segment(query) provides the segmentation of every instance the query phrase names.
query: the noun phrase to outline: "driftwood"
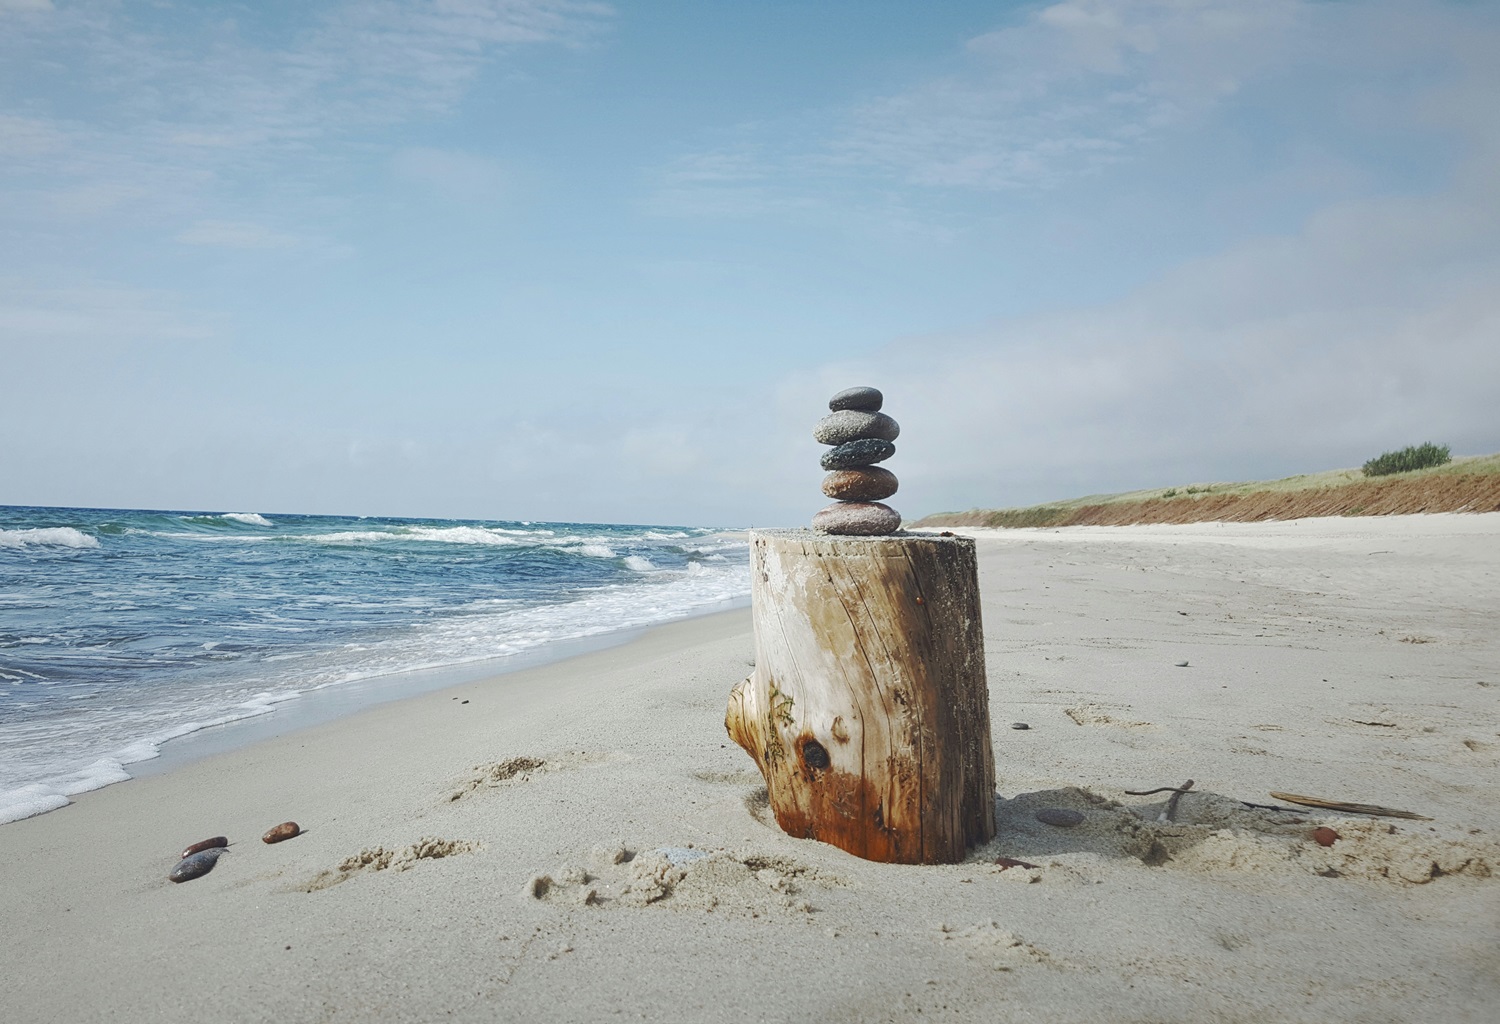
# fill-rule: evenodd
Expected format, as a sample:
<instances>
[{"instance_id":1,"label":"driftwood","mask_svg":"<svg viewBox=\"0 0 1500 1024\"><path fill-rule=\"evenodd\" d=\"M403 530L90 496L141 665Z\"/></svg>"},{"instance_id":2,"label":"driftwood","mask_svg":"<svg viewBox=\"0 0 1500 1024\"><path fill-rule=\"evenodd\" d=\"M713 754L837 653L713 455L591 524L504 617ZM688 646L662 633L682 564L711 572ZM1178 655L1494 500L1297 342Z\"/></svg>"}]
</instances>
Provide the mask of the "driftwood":
<instances>
[{"instance_id":1,"label":"driftwood","mask_svg":"<svg viewBox=\"0 0 1500 1024\"><path fill-rule=\"evenodd\" d=\"M1303 796L1273 791L1269 794L1272 798L1291 803L1331 810L1368 815L1394 817L1416 820L1429 821L1434 819L1416 813L1377 805L1331 801L1314 797Z\"/></svg>"},{"instance_id":2,"label":"driftwood","mask_svg":"<svg viewBox=\"0 0 1500 1024\"><path fill-rule=\"evenodd\" d=\"M780 826L790 835L825 841L866 859L902 863L955 863L994 835L994 773L974 543L968 538L916 534L878 537L829 536L806 531L759 531L751 533L756 670L732 692L725 720L729 735L754 758L765 778L771 807Z\"/></svg>"}]
</instances>

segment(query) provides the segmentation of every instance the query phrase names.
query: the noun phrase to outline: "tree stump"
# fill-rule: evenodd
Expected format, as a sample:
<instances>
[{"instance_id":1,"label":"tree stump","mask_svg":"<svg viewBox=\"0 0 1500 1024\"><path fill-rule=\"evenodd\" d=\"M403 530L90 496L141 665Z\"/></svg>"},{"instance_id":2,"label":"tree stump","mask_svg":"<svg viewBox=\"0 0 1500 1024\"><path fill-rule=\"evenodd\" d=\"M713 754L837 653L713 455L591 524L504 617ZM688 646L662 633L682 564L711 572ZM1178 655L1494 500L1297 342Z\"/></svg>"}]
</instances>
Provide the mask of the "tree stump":
<instances>
[{"instance_id":1,"label":"tree stump","mask_svg":"<svg viewBox=\"0 0 1500 1024\"><path fill-rule=\"evenodd\" d=\"M754 758L766 780L771 807L781 828L791 835L825 841L863 858L891 863L954 863L994 836L994 771L974 541L968 538L928 535L858 537L791 530L751 532L752 601L756 670L731 693L725 724L730 736Z\"/></svg>"}]
</instances>

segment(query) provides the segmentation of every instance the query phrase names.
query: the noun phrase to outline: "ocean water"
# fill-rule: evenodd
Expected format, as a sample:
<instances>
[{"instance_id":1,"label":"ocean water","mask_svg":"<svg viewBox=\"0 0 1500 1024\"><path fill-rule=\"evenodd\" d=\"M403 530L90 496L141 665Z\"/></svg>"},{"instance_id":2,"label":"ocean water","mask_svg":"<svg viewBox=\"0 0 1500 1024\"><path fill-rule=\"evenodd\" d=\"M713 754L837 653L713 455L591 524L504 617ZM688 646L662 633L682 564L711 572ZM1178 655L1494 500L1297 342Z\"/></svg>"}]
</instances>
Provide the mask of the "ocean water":
<instances>
[{"instance_id":1,"label":"ocean water","mask_svg":"<svg viewBox=\"0 0 1500 1024\"><path fill-rule=\"evenodd\" d=\"M379 677L495 661L554 645L742 604L748 599L748 551L744 534L704 528L368 518L302 515L12 507L0 506L0 823L53 810L78 793L129 778L129 765L153 758L172 739L274 710L311 692Z\"/></svg>"}]
</instances>

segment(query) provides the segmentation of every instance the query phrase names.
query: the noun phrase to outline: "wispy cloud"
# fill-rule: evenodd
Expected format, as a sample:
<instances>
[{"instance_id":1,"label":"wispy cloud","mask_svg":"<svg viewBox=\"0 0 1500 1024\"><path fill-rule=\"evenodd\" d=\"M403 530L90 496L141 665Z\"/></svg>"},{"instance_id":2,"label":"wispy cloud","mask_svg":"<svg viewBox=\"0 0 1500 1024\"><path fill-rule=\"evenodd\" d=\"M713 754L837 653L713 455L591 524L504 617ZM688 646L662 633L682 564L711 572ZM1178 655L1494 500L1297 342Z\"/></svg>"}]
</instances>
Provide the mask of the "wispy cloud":
<instances>
[{"instance_id":1,"label":"wispy cloud","mask_svg":"<svg viewBox=\"0 0 1500 1024\"><path fill-rule=\"evenodd\" d=\"M1008 190L1049 188L1128 160L1143 145L1198 122L1249 79L1295 54L1315 50L1307 37L1312 6L1300 0L1071 0L1027 11L1012 24L968 40L943 72L864 102L792 123L744 125L732 142L680 157L660 170L660 210L683 213L765 209L817 196L848 203L851 184L864 188L918 187L935 189Z\"/></svg>"},{"instance_id":2,"label":"wispy cloud","mask_svg":"<svg viewBox=\"0 0 1500 1024\"><path fill-rule=\"evenodd\" d=\"M612 17L609 6L573 0L436 0L361 2L306 7L290 32L280 36L257 23L255 9L175 8L168 14L96 0L59 7L0 7L0 59L12 70L0 101L0 204L33 210L60 202L80 213L88 204L65 199L68 193L135 195L137 209L209 220L231 189L236 204L316 195L344 157L360 156L368 131L445 113L458 103L486 65L522 47L579 47L599 38ZM119 204L95 203L96 212L110 212Z\"/></svg>"}]
</instances>

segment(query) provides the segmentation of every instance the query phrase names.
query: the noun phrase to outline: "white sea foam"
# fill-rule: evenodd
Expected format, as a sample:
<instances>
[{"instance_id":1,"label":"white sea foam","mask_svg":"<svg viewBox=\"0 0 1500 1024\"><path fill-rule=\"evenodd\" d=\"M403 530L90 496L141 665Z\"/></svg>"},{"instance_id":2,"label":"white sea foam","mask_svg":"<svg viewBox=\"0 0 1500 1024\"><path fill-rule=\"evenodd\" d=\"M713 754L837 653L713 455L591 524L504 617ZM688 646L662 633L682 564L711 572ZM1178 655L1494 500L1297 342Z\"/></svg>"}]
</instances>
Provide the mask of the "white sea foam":
<instances>
[{"instance_id":1,"label":"white sea foam","mask_svg":"<svg viewBox=\"0 0 1500 1024\"><path fill-rule=\"evenodd\" d=\"M59 547L80 549L97 548L101 545L97 538L70 527L53 527L10 530L0 529L0 548L47 547Z\"/></svg>"},{"instance_id":2,"label":"white sea foam","mask_svg":"<svg viewBox=\"0 0 1500 1024\"><path fill-rule=\"evenodd\" d=\"M423 541L428 542L495 546L518 546L525 542L515 537L515 531L502 531L479 527L462 526L442 528L413 527L387 531L352 531L307 535L296 539L325 544L360 544Z\"/></svg>"},{"instance_id":3,"label":"white sea foam","mask_svg":"<svg viewBox=\"0 0 1500 1024\"><path fill-rule=\"evenodd\" d=\"M611 559L616 557L616 552L608 546L600 544L584 544L569 550L575 553L590 557ZM630 564L630 559L626 558L626 565Z\"/></svg>"},{"instance_id":4,"label":"white sea foam","mask_svg":"<svg viewBox=\"0 0 1500 1024\"><path fill-rule=\"evenodd\" d=\"M649 572L653 571L657 568L648 558L633 555L625 557L624 562L627 567L638 572Z\"/></svg>"},{"instance_id":5,"label":"white sea foam","mask_svg":"<svg viewBox=\"0 0 1500 1024\"><path fill-rule=\"evenodd\" d=\"M259 514L253 513L223 513L222 518L250 525L269 527L274 525L270 520Z\"/></svg>"},{"instance_id":6,"label":"white sea foam","mask_svg":"<svg viewBox=\"0 0 1500 1024\"><path fill-rule=\"evenodd\" d=\"M114 758L102 758L76 771L37 783L0 793L0 824L38 815L68 805L71 796L101 788L130 778L119 760Z\"/></svg>"}]
</instances>

